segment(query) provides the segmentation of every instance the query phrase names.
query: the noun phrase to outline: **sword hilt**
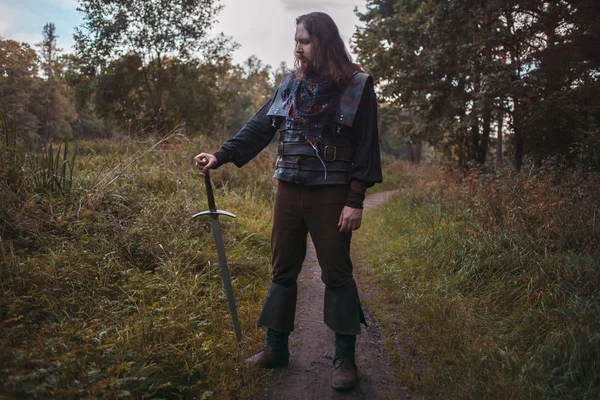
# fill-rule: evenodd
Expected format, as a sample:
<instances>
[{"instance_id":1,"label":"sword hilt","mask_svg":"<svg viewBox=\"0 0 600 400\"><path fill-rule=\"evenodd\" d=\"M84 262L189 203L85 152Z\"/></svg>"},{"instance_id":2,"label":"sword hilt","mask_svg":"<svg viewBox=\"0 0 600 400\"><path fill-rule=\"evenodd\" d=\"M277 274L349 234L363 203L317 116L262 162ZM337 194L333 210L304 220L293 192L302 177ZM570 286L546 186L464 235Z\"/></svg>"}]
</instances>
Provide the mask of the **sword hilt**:
<instances>
[{"instance_id":1,"label":"sword hilt","mask_svg":"<svg viewBox=\"0 0 600 400\"><path fill-rule=\"evenodd\" d=\"M210 175L209 171L207 170L204 175L205 179L205 183L207 194L209 210L214 212L215 210L216 212L216 206L211 182ZM208 163L208 159L204 156L201 160L201 162L206 163L204 164Z\"/></svg>"},{"instance_id":2,"label":"sword hilt","mask_svg":"<svg viewBox=\"0 0 600 400\"><path fill-rule=\"evenodd\" d=\"M195 218L199 216L208 215L214 216L223 215L231 217L236 219L236 216L229 212L221 210L217 210L212 186L209 171L206 171L205 175L204 175L209 209L208 211L204 211L193 215L192 218ZM207 163L208 160L206 158L202 158L201 162Z\"/></svg>"},{"instance_id":3,"label":"sword hilt","mask_svg":"<svg viewBox=\"0 0 600 400\"><path fill-rule=\"evenodd\" d=\"M209 210L214 212L215 210L216 212L216 206L214 198L214 195L211 182L210 175L207 170L205 174L205 183L207 195Z\"/></svg>"}]
</instances>

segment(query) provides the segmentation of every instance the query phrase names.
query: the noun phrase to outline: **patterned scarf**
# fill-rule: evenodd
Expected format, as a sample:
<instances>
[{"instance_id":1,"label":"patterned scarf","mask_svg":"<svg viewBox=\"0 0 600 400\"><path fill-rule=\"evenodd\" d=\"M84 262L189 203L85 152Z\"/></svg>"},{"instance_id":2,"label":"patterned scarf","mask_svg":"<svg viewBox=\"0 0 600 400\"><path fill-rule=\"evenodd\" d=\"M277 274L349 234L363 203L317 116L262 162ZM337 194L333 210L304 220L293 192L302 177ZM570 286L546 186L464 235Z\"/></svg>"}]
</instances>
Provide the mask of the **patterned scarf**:
<instances>
[{"instance_id":1,"label":"patterned scarf","mask_svg":"<svg viewBox=\"0 0 600 400\"><path fill-rule=\"evenodd\" d=\"M338 111L339 103L339 87L329 78L316 75L307 76L302 80L298 78L295 74L292 74L288 83L282 94L284 101L283 106L286 111L287 118L293 121L303 129L305 129L304 135L307 141L316 149L321 145L322 141L323 128L329 121L330 117Z\"/></svg>"}]
</instances>

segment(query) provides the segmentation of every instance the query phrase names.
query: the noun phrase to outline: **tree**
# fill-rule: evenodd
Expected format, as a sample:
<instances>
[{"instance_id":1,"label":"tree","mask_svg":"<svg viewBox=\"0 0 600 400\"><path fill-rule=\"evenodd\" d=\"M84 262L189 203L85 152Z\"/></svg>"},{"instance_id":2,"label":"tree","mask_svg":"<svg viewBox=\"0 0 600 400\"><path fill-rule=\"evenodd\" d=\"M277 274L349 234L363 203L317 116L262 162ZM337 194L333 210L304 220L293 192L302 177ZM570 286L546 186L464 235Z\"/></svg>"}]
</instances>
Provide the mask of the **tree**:
<instances>
[{"instance_id":1,"label":"tree","mask_svg":"<svg viewBox=\"0 0 600 400\"><path fill-rule=\"evenodd\" d=\"M214 23L217 14L221 8L216 0L79 0L79 9L84 15L84 24L76 30L75 38L77 54L90 65L97 66L101 72L109 65L124 56L138 57L141 62L139 68L144 81L143 90L148 102L149 113L146 117L157 130L165 129L166 100L169 76L168 77L169 60L188 60L202 55L206 61L225 57L232 48L232 44L226 38L208 39L208 32Z\"/></svg>"},{"instance_id":2,"label":"tree","mask_svg":"<svg viewBox=\"0 0 600 400\"><path fill-rule=\"evenodd\" d=\"M88 67L80 58L70 53L62 58L64 64L63 73L64 79L71 92L72 101L78 116L77 120L72 125L74 138L85 138L89 139L98 138L111 138L114 134L114 128L111 120L106 118L102 118L98 111L98 101L97 97L99 81L98 76L90 72Z\"/></svg>"},{"instance_id":3,"label":"tree","mask_svg":"<svg viewBox=\"0 0 600 400\"><path fill-rule=\"evenodd\" d=\"M46 79L40 84L40 91L36 97L36 102L35 106L41 125L39 133L42 138L47 141L64 137L71 137L72 133L71 123L77 118L76 110L71 101L67 86L63 76L63 71L64 63L59 56L62 49L57 47L57 39L55 25L51 22L44 24L43 31L43 41L37 44L40 50L40 65Z\"/></svg>"},{"instance_id":4,"label":"tree","mask_svg":"<svg viewBox=\"0 0 600 400\"><path fill-rule=\"evenodd\" d=\"M20 137L32 137L36 132L39 125L38 119L31 109L31 100L39 85L37 59L35 51L27 44L5 39L0 36L0 107L6 115L17 118L17 127Z\"/></svg>"},{"instance_id":5,"label":"tree","mask_svg":"<svg viewBox=\"0 0 600 400\"><path fill-rule=\"evenodd\" d=\"M142 122L148 101L148 93L144 90L145 84L145 78L143 70L143 61L139 54L132 52L111 62L105 66L102 72L97 78L95 97L96 110L99 115L105 118L116 121L121 124L128 124L132 121ZM163 79L163 85L165 85L164 78Z\"/></svg>"},{"instance_id":6,"label":"tree","mask_svg":"<svg viewBox=\"0 0 600 400\"><path fill-rule=\"evenodd\" d=\"M485 163L494 123L500 130L506 117L515 167L519 169L526 155L539 161L545 157L560 155L573 160L584 151L597 157L598 146L592 145L599 137L598 110L600 100L597 89L600 77L597 46L600 37L599 4L591 0L532 1L528 0L459 0L455 1L435 0L425 2L414 0L369 0L366 13L358 15L366 25L355 33L354 45L360 61L376 77L385 101L415 115L413 133L439 147L452 149L449 153L462 165L472 162Z\"/></svg>"},{"instance_id":7,"label":"tree","mask_svg":"<svg viewBox=\"0 0 600 400\"><path fill-rule=\"evenodd\" d=\"M523 145L525 154L529 154L538 165L547 156L558 156L569 164L579 163L585 158L595 153L595 166L600 168L600 159L598 155L600 136L600 95L598 91L600 84L600 61L598 43L600 43L600 4L596 1L580 0L537 2L529 6L527 10L532 17L531 26L538 38L531 59L535 66L526 78L528 93L523 116L523 129L527 132Z\"/></svg>"},{"instance_id":8,"label":"tree","mask_svg":"<svg viewBox=\"0 0 600 400\"><path fill-rule=\"evenodd\" d=\"M484 2L466 0L453 2L441 1L424 2L413 0L375 0L368 3L368 12L358 15L367 25L356 32L354 45L360 60L377 78L385 101L414 115L411 141L418 144L422 139L443 148L451 147L460 165L468 161L485 160L493 102L493 83L490 79L491 71L499 70L498 62L493 53L494 30L492 17Z\"/></svg>"},{"instance_id":9,"label":"tree","mask_svg":"<svg viewBox=\"0 0 600 400\"><path fill-rule=\"evenodd\" d=\"M271 80L270 65L264 65L256 56L252 56L247 59L243 65L236 65L232 67L225 80L224 90L229 94L229 101L230 105L227 111L225 129L228 137L238 132L243 126L273 95L276 88ZM275 80L275 86L279 84L283 76L283 72L287 67L283 63L273 77Z\"/></svg>"}]
</instances>

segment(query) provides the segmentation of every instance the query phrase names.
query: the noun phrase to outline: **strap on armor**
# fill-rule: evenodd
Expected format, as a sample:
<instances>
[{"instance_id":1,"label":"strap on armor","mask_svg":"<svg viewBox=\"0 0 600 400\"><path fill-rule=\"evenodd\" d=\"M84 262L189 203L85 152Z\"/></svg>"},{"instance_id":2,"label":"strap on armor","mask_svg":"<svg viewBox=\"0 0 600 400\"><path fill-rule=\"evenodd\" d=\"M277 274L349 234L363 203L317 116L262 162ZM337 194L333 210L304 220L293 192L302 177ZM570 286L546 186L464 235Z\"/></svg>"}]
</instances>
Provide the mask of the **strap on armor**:
<instances>
[{"instance_id":1,"label":"strap on armor","mask_svg":"<svg viewBox=\"0 0 600 400\"><path fill-rule=\"evenodd\" d=\"M340 161L352 162L352 150L333 145L326 145L318 149L318 154L320 158L327 162ZM317 151L308 143L289 143L279 142L277 153L280 156L315 156Z\"/></svg>"}]
</instances>

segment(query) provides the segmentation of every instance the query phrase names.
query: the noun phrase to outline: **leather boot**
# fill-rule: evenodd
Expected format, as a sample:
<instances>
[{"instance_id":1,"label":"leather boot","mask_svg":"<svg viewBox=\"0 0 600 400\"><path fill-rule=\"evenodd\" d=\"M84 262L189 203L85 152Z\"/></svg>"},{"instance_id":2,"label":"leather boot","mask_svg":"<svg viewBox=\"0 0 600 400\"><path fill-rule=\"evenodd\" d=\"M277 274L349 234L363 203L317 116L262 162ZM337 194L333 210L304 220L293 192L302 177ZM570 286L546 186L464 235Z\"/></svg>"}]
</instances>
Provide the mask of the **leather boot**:
<instances>
[{"instance_id":1,"label":"leather boot","mask_svg":"<svg viewBox=\"0 0 600 400\"><path fill-rule=\"evenodd\" d=\"M353 388L358 382L357 368L354 362L349 361L344 358L341 358L334 361L334 369L332 377L332 388L339 390L348 390Z\"/></svg>"},{"instance_id":2,"label":"leather boot","mask_svg":"<svg viewBox=\"0 0 600 400\"><path fill-rule=\"evenodd\" d=\"M263 350L256 354L246 359L244 363L255 365L261 368L270 369L282 367L287 366L289 361L289 354L278 353L271 348L266 345Z\"/></svg>"},{"instance_id":3,"label":"leather boot","mask_svg":"<svg viewBox=\"0 0 600 400\"><path fill-rule=\"evenodd\" d=\"M335 342L336 346L336 354L334 358L334 369L332 377L332 388L339 390L348 390L353 388L358 382L357 368L355 364L355 351L356 335L347 335L336 333L336 338Z\"/></svg>"},{"instance_id":4,"label":"leather boot","mask_svg":"<svg viewBox=\"0 0 600 400\"><path fill-rule=\"evenodd\" d=\"M289 362L288 340L289 332L279 332L268 328L267 335L267 343L263 349L263 350L245 360L246 364L252 364L262 368L272 369L286 366Z\"/></svg>"}]
</instances>

